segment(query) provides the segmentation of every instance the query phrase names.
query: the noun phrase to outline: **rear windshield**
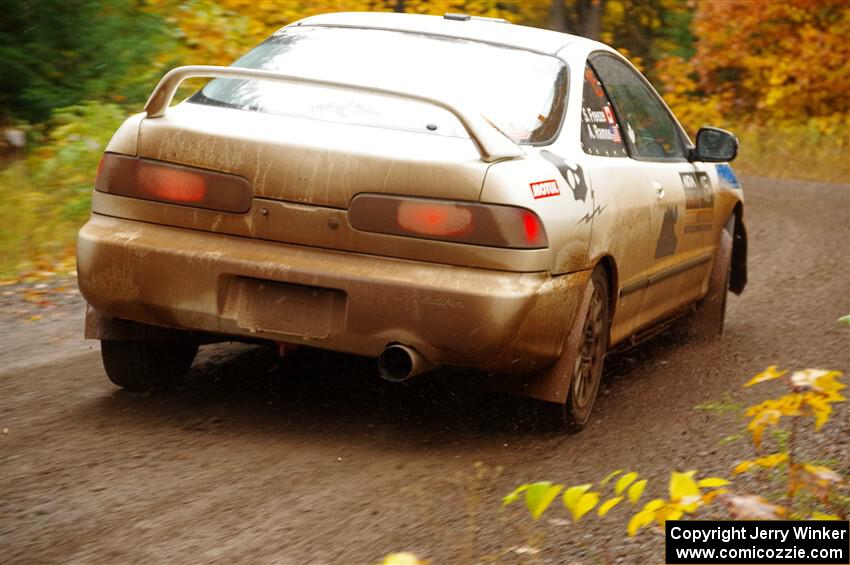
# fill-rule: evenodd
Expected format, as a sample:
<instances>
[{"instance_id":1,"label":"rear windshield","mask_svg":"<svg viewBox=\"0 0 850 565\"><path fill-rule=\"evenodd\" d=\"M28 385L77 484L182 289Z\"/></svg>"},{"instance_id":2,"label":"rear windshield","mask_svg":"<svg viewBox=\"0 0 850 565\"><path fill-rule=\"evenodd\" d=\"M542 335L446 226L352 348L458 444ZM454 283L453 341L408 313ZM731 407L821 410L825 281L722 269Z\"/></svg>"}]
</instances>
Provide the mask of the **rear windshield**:
<instances>
[{"instance_id":1,"label":"rear windshield","mask_svg":"<svg viewBox=\"0 0 850 565\"><path fill-rule=\"evenodd\" d=\"M477 110L517 143L543 143L553 138L559 129L566 97L566 68L559 59L524 50L459 39L393 31L307 26L294 26L278 32L234 63L236 67L271 70L287 74L413 92ZM315 86L236 79L215 79L190 98L189 102L276 114L421 132L436 135L467 137L465 130L449 112L428 104L399 98Z\"/></svg>"}]
</instances>

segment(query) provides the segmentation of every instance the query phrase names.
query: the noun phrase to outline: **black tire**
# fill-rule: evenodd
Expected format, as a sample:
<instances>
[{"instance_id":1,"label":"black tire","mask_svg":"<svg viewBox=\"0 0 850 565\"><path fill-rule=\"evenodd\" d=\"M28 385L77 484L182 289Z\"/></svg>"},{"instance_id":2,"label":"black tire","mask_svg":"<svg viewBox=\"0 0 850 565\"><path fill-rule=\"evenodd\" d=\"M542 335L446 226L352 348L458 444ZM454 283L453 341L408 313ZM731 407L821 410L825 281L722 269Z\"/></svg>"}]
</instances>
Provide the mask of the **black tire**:
<instances>
[{"instance_id":1,"label":"black tire","mask_svg":"<svg viewBox=\"0 0 850 565\"><path fill-rule=\"evenodd\" d=\"M693 332L705 336L723 335L724 331L727 299L731 273L731 266L734 238L734 217L730 217L721 233L710 277L708 290L705 296L697 303L690 325Z\"/></svg>"},{"instance_id":2,"label":"black tire","mask_svg":"<svg viewBox=\"0 0 850 565\"><path fill-rule=\"evenodd\" d=\"M572 368L563 366L561 362L556 362L555 370L571 370L568 395L565 404L537 401L534 417L536 426L540 429L570 433L576 433L584 429L590 419L593 406L597 397L608 346L610 318L609 285L604 270L598 267L592 275L593 293L588 306L580 343L580 351Z\"/></svg>"},{"instance_id":3,"label":"black tire","mask_svg":"<svg viewBox=\"0 0 850 565\"><path fill-rule=\"evenodd\" d=\"M198 345L191 341L125 341L101 340L101 353L103 365L108 377L112 383L127 390L140 391L162 390L178 384L187 373L198 351Z\"/></svg>"}]
</instances>

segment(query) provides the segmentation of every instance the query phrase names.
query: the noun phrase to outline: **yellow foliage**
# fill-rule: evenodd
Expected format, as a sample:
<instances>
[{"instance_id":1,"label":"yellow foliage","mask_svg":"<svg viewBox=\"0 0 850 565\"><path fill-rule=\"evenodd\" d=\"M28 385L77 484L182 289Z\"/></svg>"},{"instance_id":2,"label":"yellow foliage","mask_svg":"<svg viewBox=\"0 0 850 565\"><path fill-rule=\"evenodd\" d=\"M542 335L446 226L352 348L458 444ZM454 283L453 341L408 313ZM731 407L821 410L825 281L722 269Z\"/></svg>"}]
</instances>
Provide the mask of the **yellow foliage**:
<instances>
[{"instance_id":1,"label":"yellow foliage","mask_svg":"<svg viewBox=\"0 0 850 565\"><path fill-rule=\"evenodd\" d=\"M414 553L405 552L400 553L395 553L387 555L380 563L379 565L428 565L430 561L420 560Z\"/></svg>"},{"instance_id":2,"label":"yellow foliage","mask_svg":"<svg viewBox=\"0 0 850 565\"><path fill-rule=\"evenodd\" d=\"M789 371L785 370L779 371L776 365L772 365L763 371L754 376L754 377L743 386L746 388L762 382L779 378L786 374Z\"/></svg>"},{"instance_id":3,"label":"yellow foliage","mask_svg":"<svg viewBox=\"0 0 850 565\"><path fill-rule=\"evenodd\" d=\"M836 521L842 519L838 515L834 514L827 514L819 512L815 512L808 518L811 520L825 520Z\"/></svg>"},{"instance_id":4,"label":"yellow foliage","mask_svg":"<svg viewBox=\"0 0 850 565\"><path fill-rule=\"evenodd\" d=\"M698 481L698 486L701 488L715 488L724 486L729 484L729 481L721 478L715 477L709 477Z\"/></svg>"},{"instance_id":5,"label":"yellow foliage","mask_svg":"<svg viewBox=\"0 0 850 565\"><path fill-rule=\"evenodd\" d=\"M598 503L600 496L598 492L587 492L591 485L587 484L568 488L564 493L563 498L563 502L566 508L571 512L573 520L577 522Z\"/></svg>"},{"instance_id":6,"label":"yellow foliage","mask_svg":"<svg viewBox=\"0 0 850 565\"><path fill-rule=\"evenodd\" d=\"M628 492L628 498L632 504L636 504L638 500L641 496L647 484L647 480L643 479L634 483L629 487Z\"/></svg>"},{"instance_id":7,"label":"yellow foliage","mask_svg":"<svg viewBox=\"0 0 850 565\"><path fill-rule=\"evenodd\" d=\"M850 4L843 0L787 0L780 2L765 0L728 0L724 2L699 2L694 21L694 31L698 39L692 68L698 70L698 86L711 96L729 92L729 98L719 98L723 111L744 114L756 113L775 119L804 119L809 117L848 113L850 106L846 93L850 90L850 43L846 39L850 34Z\"/></svg>"},{"instance_id":8,"label":"yellow foliage","mask_svg":"<svg viewBox=\"0 0 850 565\"><path fill-rule=\"evenodd\" d=\"M616 482L615 491L615 495L620 495L638 476L638 474L634 472L631 472L624 475Z\"/></svg>"},{"instance_id":9,"label":"yellow foliage","mask_svg":"<svg viewBox=\"0 0 850 565\"><path fill-rule=\"evenodd\" d=\"M767 400L748 408L745 413L751 419L747 427L751 434L755 446L759 449L765 428L777 425L783 417L791 417L809 415L814 418L816 431L820 429L828 420L832 412L832 404L842 402L847 399L839 392L847 386L837 380L843 373L817 369L806 369L792 374L788 381L792 392L781 397ZM788 371L777 371L776 366L771 366L764 372L757 375L743 386L748 386L765 380L776 379L784 375Z\"/></svg>"},{"instance_id":10,"label":"yellow foliage","mask_svg":"<svg viewBox=\"0 0 850 565\"><path fill-rule=\"evenodd\" d=\"M594 492L590 492L581 496L573 508L570 509L574 522L578 522L585 514L594 508L599 501L600 497L599 493Z\"/></svg>"},{"instance_id":11,"label":"yellow foliage","mask_svg":"<svg viewBox=\"0 0 850 565\"><path fill-rule=\"evenodd\" d=\"M756 467L767 468L772 468L787 461L789 457L788 453L777 453L752 460L746 460L739 463L734 469L734 473L738 474L746 472Z\"/></svg>"},{"instance_id":12,"label":"yellow foliage","mask_svg":"<svg viewBox=\"0 0 850 565\"><path fill-rule=\"evenodd\" d=\"M565 490L562 499L565 507L571 510L577 503L580 498L589 490L592 485L590 484L576 486L570 487Z\"/></svg>"},{"instance_id":13,"label":"yellow foliage","mask_svg":"<svg viewBox=\"0 0 850 565\"><path fill-rule=\"evenodd\" d=\"M618 504L623 500L623 496L619 496L610 499L606 501L600 506L598 510L598 515L603 518L612 508Z\"/></svg>"},{"instance_id":14,"label":"yellow foliage","mask_svg":"<svg viewBox=\"0 0 850 565\"><path fill-rule=\"evenodd\" d=\"M636 535L637 531L653 522L655 519L657 511L665 506L665 501L662 499L654 499L646 504L642 510L634 515L630 520L627 526L627 532L630 537Z\"/></svg>"},{"instance_id":15,"label":"yellow foliage","mask_svg":"<svg viewBox=\"0 0 850 565\"><path fill-rule=\"evenodd\" d=\"M850 42L850 4L844 0L729 0L722 2L697 2L692 29L696 39L696 55L689 60L671 56L658 61L652 70L664 93L664 98L691 135L702 125L714 125L735 131L742 143L736 168L743 173L772 176L788 176L791 170L795 177L847 183L850 178L850 137L846 133L850 125Z\"/></svg>"},{"instance_id":16,"label":"yellow foliage","mask_svg":"<svg viewBox=\"0 0 850 565\"><path fill-rule=\"evenodd\" d=\"M621 468L610 473L598 483L600 487L605 487L612 479L623 472Z\"/></svg>"}]
</instances>

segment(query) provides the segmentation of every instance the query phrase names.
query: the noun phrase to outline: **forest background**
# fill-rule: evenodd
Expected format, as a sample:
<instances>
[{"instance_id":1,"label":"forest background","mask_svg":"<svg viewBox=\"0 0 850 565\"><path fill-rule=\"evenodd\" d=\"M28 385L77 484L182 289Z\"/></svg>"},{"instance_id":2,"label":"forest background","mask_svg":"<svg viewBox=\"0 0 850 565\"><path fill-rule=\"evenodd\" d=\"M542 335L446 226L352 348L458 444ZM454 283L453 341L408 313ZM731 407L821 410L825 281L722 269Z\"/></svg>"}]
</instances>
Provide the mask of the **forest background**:
<instances>
[{"instance_id":1,"label":"forest background","mask_svg":"<svg viewBox=\"0 0 850 565\"><path fill-rule=\"evenodd\" d=\"M454 12L504 18L514 23L554 29L598 39L620 50L645 72L692 136L702 124L728 128L740 136L742 148L734 168L744 174L848 183L850 179L850 3L845 0L520 0L4 0L0 18L0 207L0 280L14 281L28 274L73 272L74 235L87 218L92 184L98 161L111 134L128 115L138 112L158 79L171 68L182 64L228 65L275 30L302 17L332 11L390 11L435 14Z\"/></svg>"}]
</instances>

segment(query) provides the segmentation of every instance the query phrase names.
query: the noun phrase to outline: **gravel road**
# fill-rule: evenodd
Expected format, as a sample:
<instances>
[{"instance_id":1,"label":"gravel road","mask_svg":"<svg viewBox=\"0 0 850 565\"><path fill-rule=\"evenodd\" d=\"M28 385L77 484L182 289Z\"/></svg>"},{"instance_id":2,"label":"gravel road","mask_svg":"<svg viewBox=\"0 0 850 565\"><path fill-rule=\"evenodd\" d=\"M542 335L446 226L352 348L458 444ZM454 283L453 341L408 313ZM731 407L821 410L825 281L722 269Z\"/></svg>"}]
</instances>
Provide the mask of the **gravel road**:
<instances>
[{"instance_id":1,"label":"gravel road","mask_svg":"<svg viewBox=\"0 0 850 565\"><path fill-rule=\"evenodd\" d=\"M4 287L0 359L0 563L207 563L370 564L389 551L411 550L437 564L481 563L497 555L505 562L597 564L602 550L616 563L662 563L664 541L650 531L627 540L624 509L573 527L562 508L555 508L533 527L521 508L499 509L500 498L522 481L547 479L572 484L598 480L613 469L628 468L650 478L649 492L663 493L670 469L698 469L700 474L727 475L735 461L751 455L738 412L697 409L696 405L712 401L720 408L752 402L778 390L770 385L744 390L739 385L768 365L850 369L850 329L835 322L850 311L850 186L748 178L746 184L751 256L749 287L742 297L730 297L726 337L702 342L678 327L631 351L610 358L592 425L577 436L547 436L514 426L503 418L505 399L486 393L463 371L447 370L407 386L379 381L372 360L302 349L281 360L268 348L225 343L203 348L184 388L146 396L113 388L102 372L97 344L82 339L83 304L77 294L65 292L52 305L37 307L20 299L27 287ZM844 405L806 450L850 472L850 410Z\"/></svg>"}]
</instances>

